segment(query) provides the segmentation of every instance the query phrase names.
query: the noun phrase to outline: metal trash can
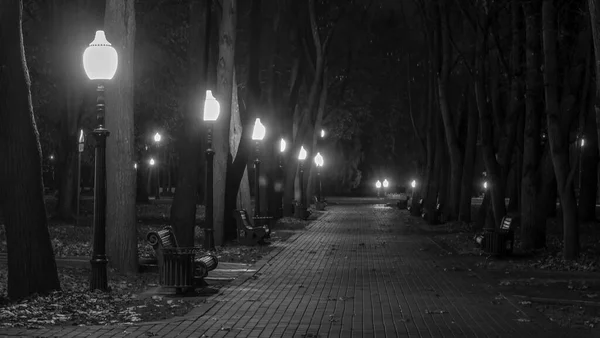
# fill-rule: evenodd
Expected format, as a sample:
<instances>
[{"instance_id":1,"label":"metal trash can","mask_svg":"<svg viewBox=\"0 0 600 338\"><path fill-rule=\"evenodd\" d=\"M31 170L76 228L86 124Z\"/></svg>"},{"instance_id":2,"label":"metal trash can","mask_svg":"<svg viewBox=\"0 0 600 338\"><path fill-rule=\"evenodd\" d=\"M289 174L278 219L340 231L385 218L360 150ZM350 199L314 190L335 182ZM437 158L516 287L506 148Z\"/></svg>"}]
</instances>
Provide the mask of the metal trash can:
<instances>
[{"instance_id":1,"label":"metal trash can","mask_svg":"<svg viewBox=\"0 0 600 338\"><path fill-rule=\"evenodd\" d=\"M165 287L186 288L190 288L194 286L194 258L196 250L192 249L172 248L164 248L163 257L163 265L159 272L159 281L161 286Z\"/></svg>"}]
</instances>

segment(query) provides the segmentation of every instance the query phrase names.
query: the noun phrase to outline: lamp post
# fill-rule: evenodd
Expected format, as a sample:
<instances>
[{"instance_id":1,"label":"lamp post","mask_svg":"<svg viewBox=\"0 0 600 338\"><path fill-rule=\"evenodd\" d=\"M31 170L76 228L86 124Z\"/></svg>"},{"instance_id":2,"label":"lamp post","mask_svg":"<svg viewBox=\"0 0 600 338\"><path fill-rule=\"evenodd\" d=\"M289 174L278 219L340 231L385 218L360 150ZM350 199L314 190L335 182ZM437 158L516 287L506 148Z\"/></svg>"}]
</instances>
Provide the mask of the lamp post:
<instances>
[{"instance_id":1,"label":"lamp post","mask_svg":"<svg viewBox=\"0 0 600 338\"><path fill-rule=\"evenodd\" d=\"M263 139L265 135L266 131L265 127L261 124L260 118L256 118L254 127L253 129L252 138L256 143L256 158L254 162L255 166L255 216L260 216L261 209L260 206L260 158L260 144Z\"/></svg>"},{"instance_id":2,"label":"lamp post","mask_svg":"<svg viewBox=\"0 0 600 338\"><path fill-rule=\"evenodd\" d=\"M382 186L382 184L378 179L375 185L377 190L377 197L380 198L380 190Z\"/></svg>"},{"instance_id":3,"label":"lamp post","mask_svg":"<svg viewBox=\"0 0 600 338\"><path fill-rule=\"evenodd\" d=\"M107 259L105 251L106 202L106 140L110 133L104 126L105 122L104 81L113 79L118 65L118 56L116 51L106 39L104 31L99 30L95 34L95 38L85 50L83 56L83 64L85 72L90 80L97 80L97 126L92 133L96 141L95 150L95 175L94 198L93 243L92 257L90 261L91 265L90 290L98 290L108 291L107 274Z\"/></svg>"},{"instance_id":4,"label":"lamp post","mask_svg":"<svg viewBox=\"0 0 600 338\"><path fill-rule=\"evenodd\" d=\"M324 160L321 154L319 153L318 152L314 159L317 168L318 192L317 201L320 202L323 200L322 195L322 191L321 172L321 168L324 164Z\"/></svg>"},{"instance_id":5,"label":"lamp post","mask_svg":"<svg viewBox=\"0 0 600 338\"><path fill-rule=\"evenodd\" d=\"M213 163L215 151L212 148L212 128L220 113L220 105L210 90L207 90L205 99L203 120L207 122L207 138L206 161L206 180L205 199L206 203L204 235L204 248L207 250L215 250L214 240L213 195Z\"/></svg>"},{"instance_id":6,"label":"lamp post","mask_svg":"<svg viewBox=\"0 0 600 338\"><path fill-rule=\"evenodd\" d=\"M77 187L77 191L76 197L77 199L76 214L77 216L76 223L77 225L79 220L80 214L80 203L81 181L81 167L82 153L84 149L85 141L85 137L84 132L81 128L78 140L78 164Z\"/></svg>"},{"instance_id":7,"label":"lamp post","mask_svg":"<svg viewBox=\"0 0 600 338\"><path fill-rule=\"evenodd\" d=\"M286 141L282 138L280 141L280 150L278 158L279 166L279 172L277 192L278 210L277 210L279 218L283 217L283 190L284 182L283 184L284 175L283 158L283 154L286 149Z\"/></svg>"},{"instance_id":8,"label":"lamp post","mask_svg":"<svg viewBox=\"0 0 600 338\"><path fill-rule=\"evenodd\" d=\"M156 169L156 175L157 187L155 196L155 200L159 200L160 198L160 168L157 164ZM161 134L157 132L156 133L153 138L154 142L155 142L157 151L156 154L158 160L160 160L160 142L162 138Z\"/></svg>"},{"instance_id":9,"label":"lamp post","mask_svg":"<svg viewBox=\"0 0 600 338\"><path fill-rule=\"evenodd\" d=\"M382 184L384 192L384 198L386 198L387 194L387 188L389 187L389 183L387 179L384 179L383 183Z\"/></svg>"},{"instance_id":10,"label":"lamp post","mask_svg":"<svg viewBox=\"0 0 600 338\"><path fill-rule=\"evenodd\" d=\"M304 219L306 214L306 207L304 203L305 201L305 194L303 181L304 167L304 162L307 157L307 152L302 145L298 155L299 165L299 173L300 195L300 202L295 209L295 213L296 217Z\"/></svg>"}]
</instances>

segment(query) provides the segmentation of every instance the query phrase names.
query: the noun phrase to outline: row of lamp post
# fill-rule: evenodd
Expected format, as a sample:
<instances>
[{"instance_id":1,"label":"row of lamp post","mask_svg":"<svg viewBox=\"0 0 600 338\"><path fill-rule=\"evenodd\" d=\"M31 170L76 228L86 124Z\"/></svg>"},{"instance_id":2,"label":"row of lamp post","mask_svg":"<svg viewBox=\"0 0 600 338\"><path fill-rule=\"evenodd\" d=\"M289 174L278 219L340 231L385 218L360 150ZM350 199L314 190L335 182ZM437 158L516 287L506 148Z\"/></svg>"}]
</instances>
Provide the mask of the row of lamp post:
<instances>
[{"instance_id":1,"label":"row of lamp post","mask_svg":"<svg viewBox=\"0 0 600 338\"><path fill-rule=\"evenodd\" d=\"M97 125L92 134L96 141L95 145L94 202L93 237L93 249L91 261L90 290L108 290L107 273L107 260L105 248L106 210L106 141L110 133L105 127L105 111L104 88L105 82L111 80L115 75L118 65L118 53L107 40L104 31L99 30L83 54L83 65L88 78L97 84ZM220 105L210 90L206 90L203 119L207 125L206 174L206 212L204 232L204 247L208 250L214 250L213 197L213 165L215 152L212 148L212 131L214 122L218 119L220 111ZM260 198L259 191L260 161L259 156L260 144L266 133L266 129L258 119L256 119L252 137L256 144L255 174L256 178L256 214L260 216ZM319 187L319 199L323 198L320 177L320 170L323 165L323 156L318 152L314 159L318 169ZM307 156L306 151L302 145L298 157L300 165L300 182L303 182L304 162ZM82 130L79 139L79 168L81 168L81 155L84 145L84 135ZM301 189L301 199L300 208L305 212L304 199L304 185L300 183ZM162 137L158 131L153 138L158 150ZM286 148L285 140L281 138L280 147L280 153L284 152ZM156 162L152 157L149 162L152 167ZM160 198L160 188L157 189L156 198ZM157 171L158 188L161 180ZM280 156L280 169L284 169ZM137 163L134 163L134 169L137 169ZM324 137L323 129L320 136Z\"/></svg>"},{"instance_id":2,"label":"row of lamp post","mask_svg":"<svg viewBox=\"0 0 600 338\"><path fill-rule=\"evenodd\" d=\"M387 188L389 187L389 183L387 179L383 179L385 180L382 182L379 180L376 181L375 186L377 190L377 197L380 198L380 191L382 187L384 191L384 197L386 196L387 192Z\"/></svg>"}]
</instances>

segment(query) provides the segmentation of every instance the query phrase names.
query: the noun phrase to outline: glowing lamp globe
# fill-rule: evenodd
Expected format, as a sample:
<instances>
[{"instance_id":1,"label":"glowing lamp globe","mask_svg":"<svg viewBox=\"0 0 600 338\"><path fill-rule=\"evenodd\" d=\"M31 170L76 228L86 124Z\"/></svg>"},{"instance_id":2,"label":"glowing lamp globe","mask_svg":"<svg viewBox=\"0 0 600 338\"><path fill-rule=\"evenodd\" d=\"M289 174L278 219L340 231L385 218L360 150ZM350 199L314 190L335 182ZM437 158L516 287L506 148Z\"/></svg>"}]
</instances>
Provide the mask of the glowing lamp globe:
<instances>
[{"instance_id":1,"label":"glowing lamp globe","mask_svg":"<svg viewBox=\"0 0 600 338\"><path fill-rule=\"evenodd\" d=\"M381 188L382 184L378 179L375 185L377 189L378 187L378 189Z\"/></svg>"},{"instance_id":2,"label":"glowing lamp globe","mask_svg":"<svg viewBox=\"0 0 600 338\"><path fill-rule=\"evenodd\" d=\"M307 155L307 151L305 150L303 146L302 145L299 153L298 159L302 161L306 159Z\"/></svg>"},{"instance_id":3,"label":"glowing lamp globe","mask_svg":"<svg viewBox=\"0 0 600 338\"><path fill-rule=\"evenodd\" d=\"M284 152L286 148L286 141L282 138L280 141L280 152Z\"/></svg>"},{"instance_id":4,"label":"glowing lamp globe","mask_svg":"<svg viewBox=\"0 0 600 338\"><path fill-rule=\"evenodd\" d=\"M488 188L488 182L487 181L483 183L483 188L486 189Z\"/></svg>"},{"instance_id":5,"label":"glowing lamp globe","mask_svg":"<svg viewBox=\"0 0 600 338\"><path fill-rule=\"evenodd\" d=\"M155 161L152 157L149 162L150 165L153 166L155 165Z\"/></svg>"},{"instance_id":6,"label":"glowing lamp globe","mask_svg":"<svg viewBox=\"0 0 600 338\"><path fill-rule=\"evenodd\" d=\"M266 129L262 123L261 124L260 118L255 119L255 124L253 130L252 136L252 140L261 141L264 137L266 133Z\"/></svg>"},{"instance_id":7,"label":"glowing lamp globe","mask_svg":"<svg viewBox=\"0 0 600 338\"><path fill-rule=\"evenodd\" d=\"M386 188L389 186L389 183L387 179L384 179L383 183L383 187Z\"/></svg>"},{"instance_id":8,"label":"glowing lamp globe","mask_svg":"<svg viewBox=\"0 0 600 338\"><path fill-rule=\"evenodd\" d=\"M585 144L585 139L582 138L581 141L581 146L582 148Z\"/></svg>"},{"instance_id":9,"label":"glowing lamp globe","mask_svg":"<svg viewBox=\"0 0 600 338\"><path fill-rule=\"evenodd\" d=\"M137 169L138 167L137 163L134 163L134 169L138 170Z\"/></svg>"},{"instance_id":10,"label":"glowing lamp globe","mask_svg":"<svg viewBox=\"0 0 600 338\"><path fill-rule=\"evenodd\" d=\"M325 133L324 129L322 129L320 134L321 138L324 138L325 137Z\"/></svg>"},{"instance_id":11,"label":"glowing lamp globe","mask_svg":"<svg viewBox=\"0 0 600 338\"><path fill-rule=\"evenodd\" d=\"M324 163L324 160L321 154L319 153L318 152L314 159L315 163L318 167L322 167Z\"/></svg>"},{"instance_id":12,"label":"glowing lamp globe","mask_svg":"<svg viewBox=\"0 0 600 338\"><path fill-rule=\"evenodd\" d=\"M216 121L219 115L220 111L220 105L219 103L213 95L211 90L207 90L204 108L204 118L203 116L204 121Z\"/></svg>"},{"instance_id":13,"label":"glowing lamp globe","mask_svg":"<svg viewBox=\"0 0 600 338\"><path fill-rule=\"evenodd\" d=\"M83 63L84 69L89 79L94 80L109 80L113 78L116 72L118 64L118 55L116 51L106 39L105 32L101 30L96 32L94 39L86 49L83 55Z\"/></svg>"},{"instance_id":14,"label":"glowing lamp globe","mask_svg":"<svg viewBox=\"0 0 600 338\"><path fill-rule=\"evenodd\" d=\"M413 180L411 183L411 187L414 188L416 187L416 180Z\"/></svg>"},{"instance_id":15,"label":"glowing lamp globe","mask_svg":"<svg viewBox=\"0 0 600 338\"><path fill-rule=\"evenodd\" d=\"M162 137L158 132L154 135L154 141L158 143L159 142L161 141Z\"/></svg>"},{"instance_id":16,"label":"glowing lamp globe","mask_svg":"<svg viewBox=\"0 0 600 338\"><path fill-rule=\"evenodd\" d=\"M78 140L79 143L84 143L85 137L84 132L81 128L80 133Z\"/></svg>"}]
</instances>

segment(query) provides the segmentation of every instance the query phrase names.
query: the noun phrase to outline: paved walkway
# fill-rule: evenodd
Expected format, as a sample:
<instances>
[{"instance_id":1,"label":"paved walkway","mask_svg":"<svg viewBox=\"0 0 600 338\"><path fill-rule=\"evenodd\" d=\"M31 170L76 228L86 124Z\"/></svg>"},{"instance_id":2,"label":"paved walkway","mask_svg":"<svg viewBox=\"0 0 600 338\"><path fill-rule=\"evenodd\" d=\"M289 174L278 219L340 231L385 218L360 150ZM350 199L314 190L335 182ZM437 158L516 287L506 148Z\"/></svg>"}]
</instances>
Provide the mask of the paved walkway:
<instances>
[{"instance_id":1,"label":"paved walkway","mask_svg":"<svg viewBox=\"0 0 600 338\"><path fill-rule=\"evenodd\" d=\"M549 337L582 337L582 335L560 330L545 318L530 311L516 307L510 300L497 295L485 277L468 270L409 223L401 220L409 217L406 212L378 205L341 205L328 207L328 212L306 230L288 240L282 250L258 263L256 272L245 281L225 287L203 307L194 309L190 314L163 322L131 326L103 327L70 327L29 331L18 329L0 330L0 335L79 337L123 337L127 336L192 337Z\"/></svg>"}]
</instances>

